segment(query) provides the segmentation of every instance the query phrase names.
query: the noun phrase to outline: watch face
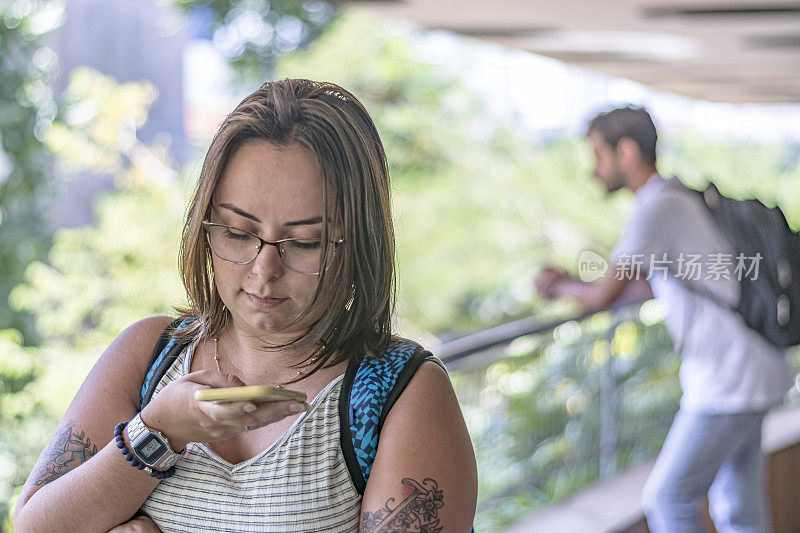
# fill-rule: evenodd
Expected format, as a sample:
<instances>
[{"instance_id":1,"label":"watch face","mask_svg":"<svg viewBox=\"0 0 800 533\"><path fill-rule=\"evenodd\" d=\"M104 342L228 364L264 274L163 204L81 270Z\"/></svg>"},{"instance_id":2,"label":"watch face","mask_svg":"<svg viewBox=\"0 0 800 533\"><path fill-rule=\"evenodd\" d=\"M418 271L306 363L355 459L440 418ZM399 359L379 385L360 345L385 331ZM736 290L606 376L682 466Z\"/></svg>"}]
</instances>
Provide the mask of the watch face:
<instances>
[{"instance_id":1,"label":"watch face","mask_svg":"<svg viewBox=\"0 0 800 533\"><path fill-rule=\"evenodd\" d=\"M142 459L149 466L155 463L167 450L166 446L156 435L149 435L140 443L134 448L136 455Z\"/></svg>"}]
</instances>

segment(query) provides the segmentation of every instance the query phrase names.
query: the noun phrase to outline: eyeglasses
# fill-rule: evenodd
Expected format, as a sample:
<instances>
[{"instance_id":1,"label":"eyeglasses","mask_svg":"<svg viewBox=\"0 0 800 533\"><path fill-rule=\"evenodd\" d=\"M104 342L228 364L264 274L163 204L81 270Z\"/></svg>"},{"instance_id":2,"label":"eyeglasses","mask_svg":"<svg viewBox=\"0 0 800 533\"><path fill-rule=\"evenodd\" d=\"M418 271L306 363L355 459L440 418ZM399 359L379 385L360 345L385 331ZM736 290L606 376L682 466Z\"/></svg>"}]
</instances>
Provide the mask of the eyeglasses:
<instances>
[{"instance_id":1,"label":"eyeglasses","mask_svg":"<svg viewBox=\"0 0 800 533\"><path fill-rule=\"evenodd\" d=\"M247 264L255 260L264 244L276 246L279 255L286 267L301 274L314 275L320 274L320 268L324 248L327 252L324 265L330 265L336 248L343 244L344 240L330 241L328 246L324 247L321 239L292 238L275 241L267 241L252 233L225 225L206 221L202 221L209 244L214 254L224 260L241 265Z\"/></svg>"}]
</instances>

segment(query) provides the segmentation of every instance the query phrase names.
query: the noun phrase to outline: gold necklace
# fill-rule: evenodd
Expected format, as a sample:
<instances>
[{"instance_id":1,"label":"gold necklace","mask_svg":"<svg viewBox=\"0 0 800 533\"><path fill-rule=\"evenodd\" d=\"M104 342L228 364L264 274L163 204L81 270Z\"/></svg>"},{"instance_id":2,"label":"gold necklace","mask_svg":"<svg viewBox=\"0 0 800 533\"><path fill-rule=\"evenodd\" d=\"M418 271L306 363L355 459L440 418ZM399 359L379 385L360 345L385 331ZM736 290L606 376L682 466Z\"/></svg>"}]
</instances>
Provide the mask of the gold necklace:
<instances>
[{"instance_id":1,"label":"gold necklace","mask_svg":"<svg viewBox=\"0 0 800 533\"><path fill-rule=\"evenodd\" d=\"M281 388L290 381L296 380L300 376L304 375L305 370L319 359L318 354L310 359L309 363L308 363L300 369L297 372L294 377L290 380L281 383L276 385L277 388ZM218 355L218 338L214 337L214 359L216 363L217 368L221 373L220 363Z\"/></svg>"}]
</instances>

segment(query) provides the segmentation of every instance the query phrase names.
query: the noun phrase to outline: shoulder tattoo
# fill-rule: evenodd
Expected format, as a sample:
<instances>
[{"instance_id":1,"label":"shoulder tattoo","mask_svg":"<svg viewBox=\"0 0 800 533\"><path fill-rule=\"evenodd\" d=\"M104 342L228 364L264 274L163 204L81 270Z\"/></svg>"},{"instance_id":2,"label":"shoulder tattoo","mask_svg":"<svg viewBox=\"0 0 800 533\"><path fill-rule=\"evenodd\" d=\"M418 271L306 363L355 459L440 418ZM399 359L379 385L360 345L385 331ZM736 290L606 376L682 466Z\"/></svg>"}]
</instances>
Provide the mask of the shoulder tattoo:
<instances>
[{"instance_id":1,"label":"shoulder tattoo","mask_svg":"<svg viewBox=\"0 0 800 533\"><path fill-rule=\"evenodd\" d=\"M62 476L87 461L98 452L98 448L83 431L78 432L74 420L70 421L58 428L41 457L31 478L33 484L39 486L50 482Z\"/></svg>"},{"instance_id":2,"label":"shoulder tattoo","mask_svg":"<svg viewBox=\"0 0 800 533\"><path fill-rule=\"evenodd\" d=\"M436 481L430 478L425 478L421 483L409 478L402 479L405 497L395 505L395 499L391 498L385 503L383 508L376 511L363 513L361 526L364 533L404 533L408 532L437 533L442 530L438 517L438 511L444 504L442 491L438 490L438 485Z\"/></svg>"}]
</instances>

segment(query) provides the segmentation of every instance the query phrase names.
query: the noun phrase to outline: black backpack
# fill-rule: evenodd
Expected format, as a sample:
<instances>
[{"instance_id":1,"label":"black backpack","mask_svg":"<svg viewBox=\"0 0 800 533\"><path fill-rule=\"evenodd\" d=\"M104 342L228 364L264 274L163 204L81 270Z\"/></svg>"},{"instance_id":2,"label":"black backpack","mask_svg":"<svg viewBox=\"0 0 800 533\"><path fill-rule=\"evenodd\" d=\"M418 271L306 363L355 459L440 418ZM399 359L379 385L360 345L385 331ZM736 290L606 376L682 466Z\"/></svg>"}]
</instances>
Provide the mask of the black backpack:
<instances>
[{"instance_id":1,"label":"black backpack","mask_svg":"<svg viewBox=\"0 0 800 533\"><path fill-rule=\"evenodd\" d=\"M745 257L754 258L760 256L757 275L737 276L740 287L740 299L738 305L732 309L741 316L749 327L757 331L772 344L779 347L788 347L800 344L800 235L791 229L783 213L778 207L770 208L757 200L736 200L723 196L712 183L703 192L691 189L681 184L677 178L673 178L670 182L690 193L700 195L716 225L733 245L735 259L740 253ZM689 283L683 283L687 288L703 294L728 307L713 295Z\"/></svg>"}]
</instances>

